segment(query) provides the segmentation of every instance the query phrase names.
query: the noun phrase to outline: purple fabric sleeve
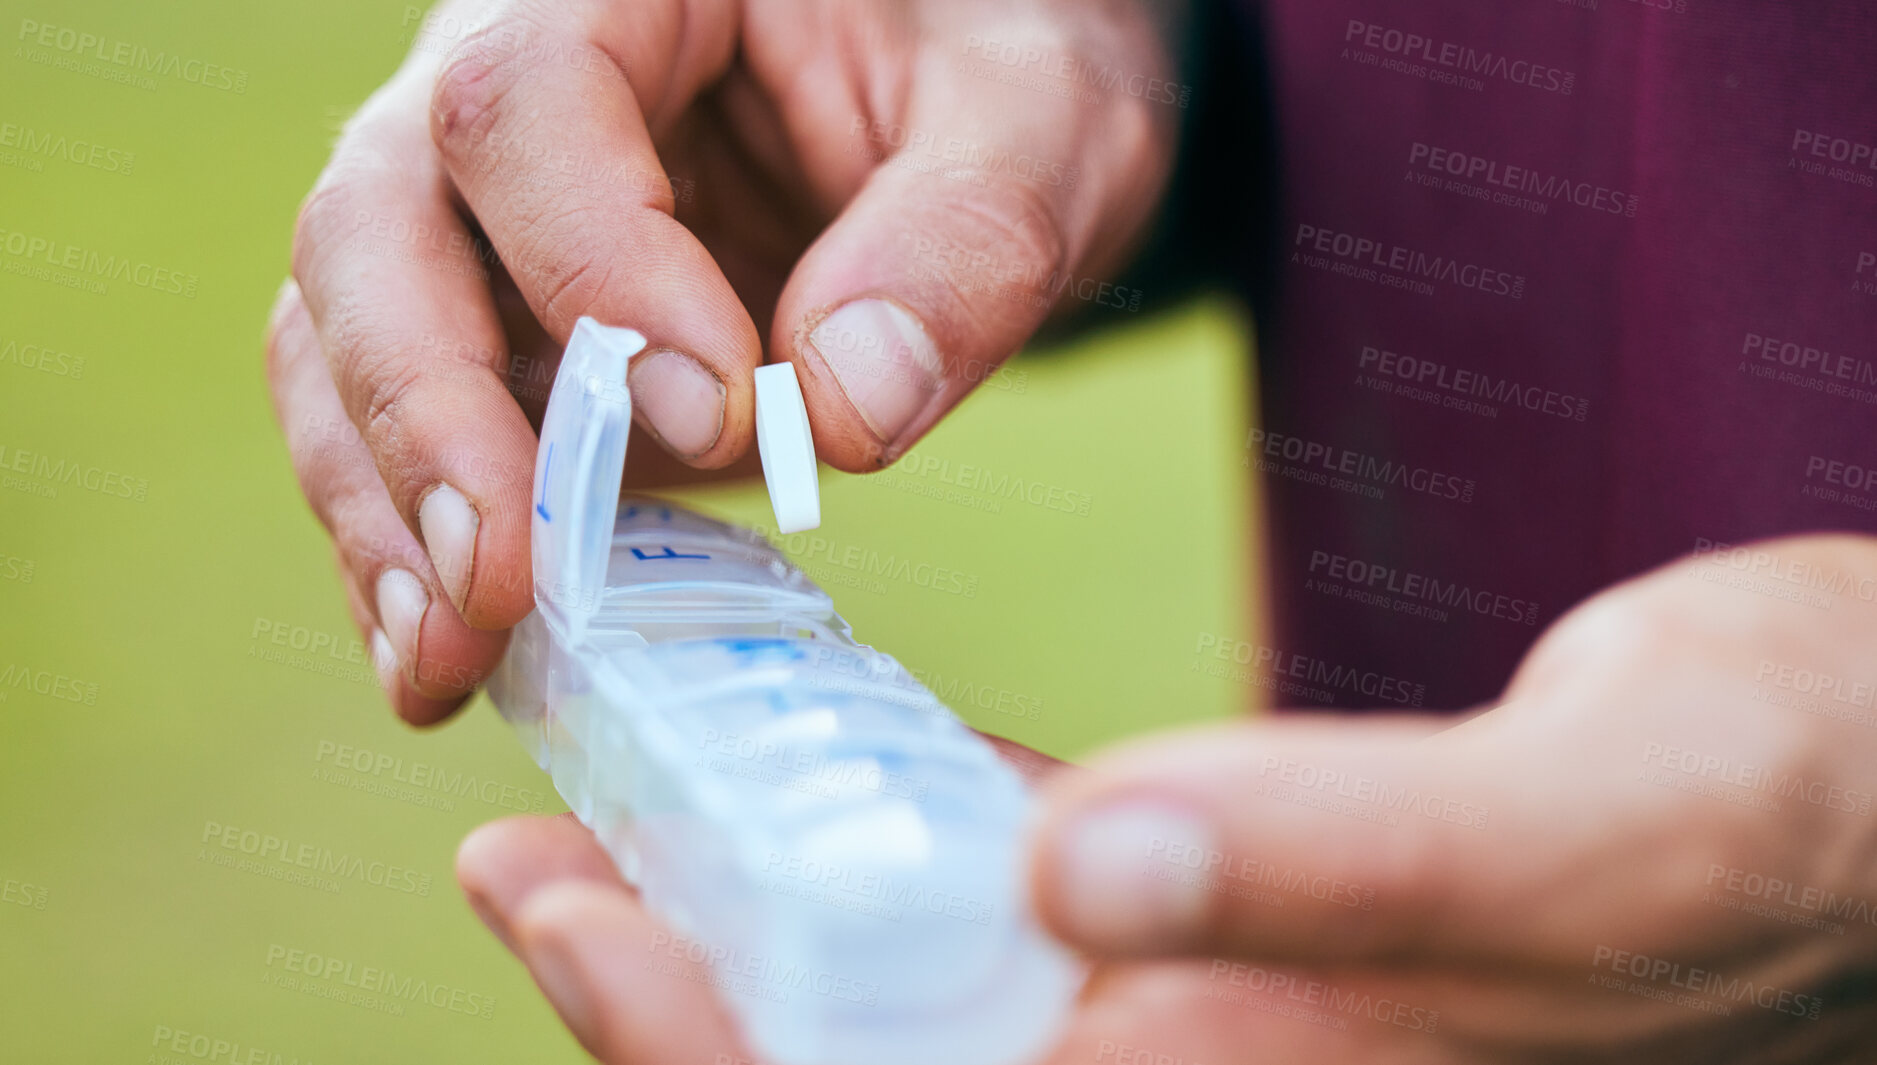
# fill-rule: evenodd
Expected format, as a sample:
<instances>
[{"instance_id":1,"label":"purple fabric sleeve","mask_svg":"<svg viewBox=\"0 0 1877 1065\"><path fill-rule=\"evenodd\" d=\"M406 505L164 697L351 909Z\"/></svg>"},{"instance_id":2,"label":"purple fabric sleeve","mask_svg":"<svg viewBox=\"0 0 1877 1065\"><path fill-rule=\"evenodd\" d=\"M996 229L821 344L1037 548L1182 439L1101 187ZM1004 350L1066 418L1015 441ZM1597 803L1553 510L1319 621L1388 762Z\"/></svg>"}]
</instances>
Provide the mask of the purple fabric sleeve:
<instances>
[{"instance_id":1,"label":"purple fabric sleeve","mask_svg":"<svg viewBox=\"0 0 1877 1065\"><path fill-rule=\"evenodd\" d=\"M1276 211L1277 269L1259 303L1262 428L1244 443L1268 502L1274 660L1294 683L1283 701L1300 706L1468 706L1492 699L1543 627L1597 589L1682 555L1783 533L1877 529L1877 13L1860 3L1639 0L1264 0L1247 8L1261 22L1278 183L1276 202L1243 207ZM1817 594L1818 581L1877 598L1877 575L1753 575L1773 595Z\"/></svg>"}]
</instances>

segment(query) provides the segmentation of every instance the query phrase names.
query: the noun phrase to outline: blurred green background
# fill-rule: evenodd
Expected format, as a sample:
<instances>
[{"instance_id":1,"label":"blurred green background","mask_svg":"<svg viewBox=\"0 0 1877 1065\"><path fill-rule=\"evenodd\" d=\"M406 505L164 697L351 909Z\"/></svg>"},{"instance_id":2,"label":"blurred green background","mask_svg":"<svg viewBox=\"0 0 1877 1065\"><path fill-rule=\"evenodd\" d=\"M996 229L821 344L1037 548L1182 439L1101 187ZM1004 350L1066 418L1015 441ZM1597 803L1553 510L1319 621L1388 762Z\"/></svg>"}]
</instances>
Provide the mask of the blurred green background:
<instances>
[{"instance_id":1,"label":"blurred green background","mask_svg":"<svg viewBox=\"0 0 1877 1065\"><path fill-rule=\"evenodd\" d=\"M474 825L515 811L563 807L481 697L451 725L420 735L398 724L381 701L318 527L299 497L263 388L263 318L286 269L290 222L344 118L397 63L415 26L402 2L341 0L314 5L5 1L0 83L0 611L0 1061L23 1062L299 1061L583 1061L583 1056L514 962L464 905L449 874L455 844ZM1071 348L1018 358L1004 388L984 388L894 472L866 479L825 474L823 530L837 557L849 544L958 570L977 583L968 598L888 580L829 585L860 636L902 657L974 724L1069 758L1148 727L1225 716L1252 701L1250 689L1194 671L1197 634L1244 637L1249 504L1238 461L1247 404L1244 324L1222 301L1158 307L1149 288L1147 314L1117 314ZM227 67L242 92L164 75L126 84L32 42L36 23ZM86 286L21 247L40 239L195 276L193 296L120 280ZM1088 513L1075 515L946 484L964 463L1085 497ZM311 885L289 878L293 865L222 848L223 831L273 837L277 851L328 850L360 874ZM690 501L742 522L767 521L766 499L755 486L693 493ZM370 969L412 978L412 997L357 995ZM331 960L333 976L308 980L297 950ZM178 1054L168 1032L208 1037Z\"/></svg>"}]
</instances>

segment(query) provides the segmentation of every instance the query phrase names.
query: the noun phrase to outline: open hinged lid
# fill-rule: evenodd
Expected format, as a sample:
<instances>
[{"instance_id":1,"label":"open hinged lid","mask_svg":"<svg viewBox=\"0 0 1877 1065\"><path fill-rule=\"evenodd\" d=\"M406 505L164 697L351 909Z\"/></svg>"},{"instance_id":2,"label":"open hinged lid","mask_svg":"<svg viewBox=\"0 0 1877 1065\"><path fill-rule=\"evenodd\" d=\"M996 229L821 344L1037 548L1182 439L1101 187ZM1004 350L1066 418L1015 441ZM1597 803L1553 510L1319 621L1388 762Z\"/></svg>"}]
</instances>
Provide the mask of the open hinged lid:
<instances>
[{"instance_id":1,"label":"open hinged lid","mask_svg":"<svg viewBox=\"0 0 1877 1065\"><path fill-rule=\"evenodd\" d=\"M556 376L542 424L535 469L531 532L535 603L550 621L578 629L597 608L603 594L632 417L632 405L627 380L628 359L646 347L646 338L635 330L605 326L584 316L576 324Z\"/></svg>"}]
</instances>

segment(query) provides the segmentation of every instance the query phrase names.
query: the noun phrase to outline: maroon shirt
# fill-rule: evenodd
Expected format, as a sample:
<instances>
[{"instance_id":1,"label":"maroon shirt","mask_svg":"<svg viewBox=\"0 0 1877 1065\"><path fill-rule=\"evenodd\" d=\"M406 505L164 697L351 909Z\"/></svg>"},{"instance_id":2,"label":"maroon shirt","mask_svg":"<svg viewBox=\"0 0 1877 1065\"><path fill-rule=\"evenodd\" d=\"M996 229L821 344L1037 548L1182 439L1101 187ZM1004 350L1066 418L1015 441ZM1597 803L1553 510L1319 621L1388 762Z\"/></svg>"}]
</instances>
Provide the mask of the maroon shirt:
<instances>
[{"instance_id":1,"label":"maroon shirt","mask_svg":"<svg viewBox=\"0 0 1877 1065\"><path fill-rule=\"evenodd\" d=\"M1492 699L1543 627L1599 588L1710 544L1827 529L1877 530L1877 11L1857 2L1775 3L1750 0L1262 0L1263 49L1276 161L1276 265L1259 296L1263 427L1248 440L1247 463L1262 470L1270 520L1275 662L1310 694L1283 699L1297 705L1462 707Z\"/></svg>"}]
</instances>

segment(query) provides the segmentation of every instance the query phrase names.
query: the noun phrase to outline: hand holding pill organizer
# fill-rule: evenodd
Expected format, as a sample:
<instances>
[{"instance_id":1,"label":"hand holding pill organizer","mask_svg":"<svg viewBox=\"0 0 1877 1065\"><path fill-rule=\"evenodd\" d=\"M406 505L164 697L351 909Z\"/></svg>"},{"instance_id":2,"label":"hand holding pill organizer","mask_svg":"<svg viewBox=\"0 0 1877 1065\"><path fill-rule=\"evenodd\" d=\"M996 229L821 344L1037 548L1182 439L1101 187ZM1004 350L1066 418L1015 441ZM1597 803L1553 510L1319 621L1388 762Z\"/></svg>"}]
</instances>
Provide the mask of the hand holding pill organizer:
<instances>
[{"instance_id":1,"label":"hand holding pill organizer","mask_svg":"<svg viewBox=\"0 0 1877 1065\"><path fill-rule=\"evenodd\" d=\"M1031 799L1018 775L891 657L855 641L830 598L760 536L654 500L618 500L632 413L626 363L646 345L641 334L581 319L571 337L542 425L531 532L536 608L519 626L489 687L493 699L571 808L695 959L711 963L718 993L758 1054L782 1065L1001 1065L1043 1051L1065 1016L1083 977L1079 965L1039 929L1028 907L1021 843ZM819 524L812 441L792 365L757 369L759 445L780 530L799 531Z\"/></svg>"}]
</instances>

